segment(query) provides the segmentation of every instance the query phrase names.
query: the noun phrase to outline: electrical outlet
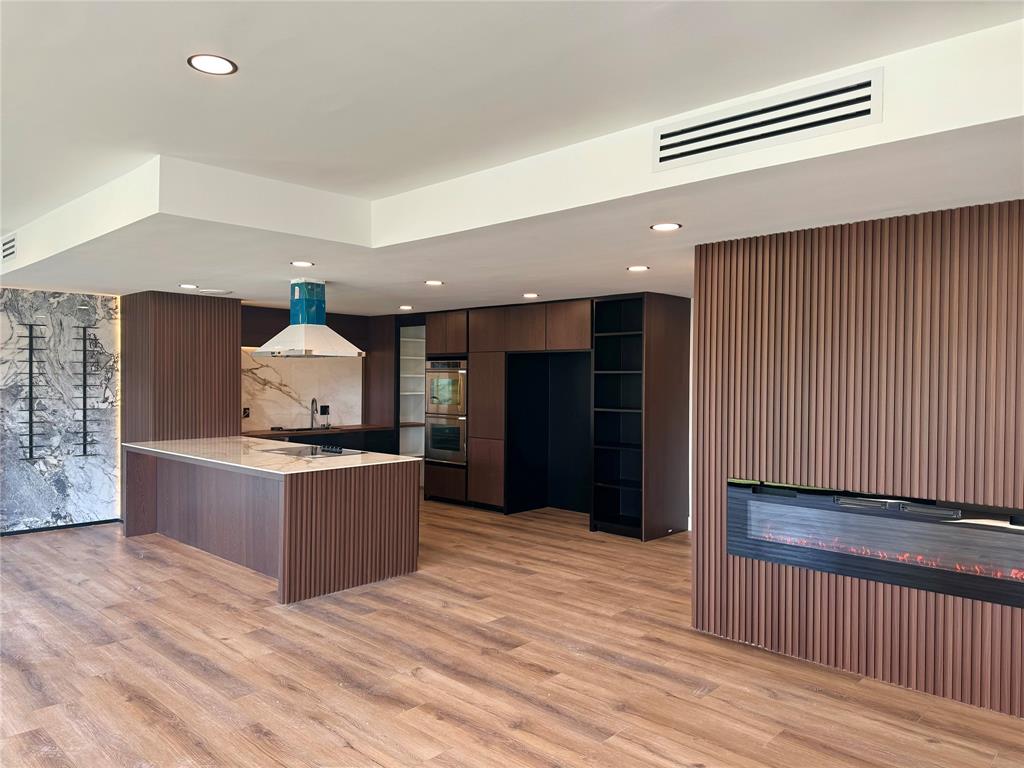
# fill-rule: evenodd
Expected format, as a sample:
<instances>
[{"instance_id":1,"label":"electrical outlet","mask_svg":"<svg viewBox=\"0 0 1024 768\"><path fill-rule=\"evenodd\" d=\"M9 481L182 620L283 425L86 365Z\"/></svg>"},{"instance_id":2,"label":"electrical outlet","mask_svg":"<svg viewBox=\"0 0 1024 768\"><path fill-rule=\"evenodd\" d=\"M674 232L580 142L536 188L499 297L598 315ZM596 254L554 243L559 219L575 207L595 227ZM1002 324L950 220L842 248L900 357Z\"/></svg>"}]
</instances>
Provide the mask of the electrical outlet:
<instances>
[{"instance_id":1,"label":"electrical outlet","mask_svg":"<svg viewBox=\"0 0 1024 768\"><path fill-rule=\"evenodd\" d=\"M249 418L250 416L250 408L245 406L242 410L242 418Z\"/></svg>"},{"instance_id":2,"label":"electrical outlet","mask_svg":"<svg viewBox=\"0 0 1024 768\"><path fill-rule=\"evenodd\" d=\"M319 405L319 416L326 416L330 415L330 405Z\"/></svg>"}]
</instances>

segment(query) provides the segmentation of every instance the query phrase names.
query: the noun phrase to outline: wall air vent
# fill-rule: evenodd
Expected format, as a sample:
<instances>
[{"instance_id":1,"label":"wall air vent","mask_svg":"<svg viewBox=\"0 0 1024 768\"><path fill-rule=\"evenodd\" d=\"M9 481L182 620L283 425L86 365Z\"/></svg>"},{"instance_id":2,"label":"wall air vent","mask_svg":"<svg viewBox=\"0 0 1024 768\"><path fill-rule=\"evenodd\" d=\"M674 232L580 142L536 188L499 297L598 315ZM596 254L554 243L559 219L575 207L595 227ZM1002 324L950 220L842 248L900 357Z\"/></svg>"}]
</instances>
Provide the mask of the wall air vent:
<instances>
[{"instance_id":1,"label":"wall air vent","mask_svg":"<svg viewBox=\"0 0 1024 768\"><path fill-rule=\"evenodd\" d=\"M882 98L883 72L880 68L816 84L810 87L735 106L727 111L703 114L683 121L656 127L654 139L654 169L660 170L781 144L879 122L882 118Z\"/></svg>"},{"instance_id":2,"label":"wall air vent","mask_svg":"<svg viewBox=\"0 0 1024 768\"><path fill-rule=\"evenodd\" d=\"M14 258L16 254L16 235L13 234L2 239L2 260L6 261L10 258Z\"/></svg>"}]
</instances>

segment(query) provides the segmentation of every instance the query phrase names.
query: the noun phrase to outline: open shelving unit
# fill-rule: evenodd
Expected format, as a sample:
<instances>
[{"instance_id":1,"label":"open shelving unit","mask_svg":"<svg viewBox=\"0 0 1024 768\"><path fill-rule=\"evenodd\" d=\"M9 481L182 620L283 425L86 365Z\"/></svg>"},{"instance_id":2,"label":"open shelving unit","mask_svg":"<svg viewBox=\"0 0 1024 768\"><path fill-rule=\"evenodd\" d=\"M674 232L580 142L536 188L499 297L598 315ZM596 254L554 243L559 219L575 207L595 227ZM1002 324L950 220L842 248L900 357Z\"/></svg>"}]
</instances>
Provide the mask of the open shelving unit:
<instances>
[{"instance_id":1,"label":"open shelving unit","mask_svg":"<svg viewBox=\"0 0 1024 768\"><path fill-rule=\"evenodd\" d=\"M638 296L594 301L593 402L594 406L593 497L591 528L640 538L642 534L643 492L643 298Z\"/></svg>"},{"instance_id":2,"label":"open shelving unit","mask_svg":"<svg viewBox=\"0 0 1024 768\"><path fill-rule=\"evenodd\" d=\"M411 325L399 327L399 375L398 379L399 399L399 452L403 455L420 457L424 456L425 390L425 325Z\"/></svg>"},{"instance_id":3,"label":"open shelving unit","mask_svg":"<svg viewBox=\"0 0 1024 768\"><path fill-rule=\"evenodd\" d=\"M648 540L686 529L688 521L687 457L688 433L689 301L685 298L645 293L594 300L593 365L593 499L590 529Z\"/></svg>"}]
</instances>

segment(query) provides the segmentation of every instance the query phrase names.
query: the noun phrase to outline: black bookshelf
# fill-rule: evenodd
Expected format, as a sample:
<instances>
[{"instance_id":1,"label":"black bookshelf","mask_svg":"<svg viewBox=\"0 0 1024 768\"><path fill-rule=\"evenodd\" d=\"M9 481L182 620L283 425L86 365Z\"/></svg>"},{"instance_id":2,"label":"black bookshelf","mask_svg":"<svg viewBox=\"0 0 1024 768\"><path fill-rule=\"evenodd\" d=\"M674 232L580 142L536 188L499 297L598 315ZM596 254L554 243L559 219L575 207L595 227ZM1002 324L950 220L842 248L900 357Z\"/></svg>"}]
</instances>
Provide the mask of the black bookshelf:
<instances>
[{"instance_id":1,"label":"black bookshelf","mask_svg":"<svg viewBox=\"0 0 1024 768\"><path fill-rule=\"evenodd\" d=\"M593 351L593 495L590 529L647 540L688 529L687 449L689 434L687 403L689 320L689 302L686 298L645 293L596 299L594 303Z\"/></svg>"},{"instance_id":2,"label":"black bookshelf","mask_svg":"<svg viewBox=\"0 0 1024 768\"><path fill-rule=\"evenodd\" d=\"M642 538L643 492L643 296L628 296L596 300L594 307L594 339L593 390L594 394L593 501L590 529Z\"/></svg>"}]
</instances>

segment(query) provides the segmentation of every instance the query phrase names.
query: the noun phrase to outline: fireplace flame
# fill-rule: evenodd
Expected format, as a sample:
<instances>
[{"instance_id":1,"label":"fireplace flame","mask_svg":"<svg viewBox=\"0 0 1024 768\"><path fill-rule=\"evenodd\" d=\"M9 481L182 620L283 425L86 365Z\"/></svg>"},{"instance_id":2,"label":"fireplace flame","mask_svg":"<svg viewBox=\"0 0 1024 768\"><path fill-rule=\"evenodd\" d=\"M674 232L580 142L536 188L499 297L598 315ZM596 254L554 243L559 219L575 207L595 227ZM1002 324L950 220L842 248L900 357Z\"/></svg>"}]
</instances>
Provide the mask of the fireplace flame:
<instances>
[{"instance_id":1,"label":"fireplace flame","mask_svg":"<svg viewBox=\"0 0 1024 768\"><path fill-rule=\"evenodd\" d=\"M894 559L899 562L932 568L1024 582L1024 566L1010 569L1008 574L1004 569L979 563L964 563L957 561L948 566L941 557L906 551L902 551L894 553L883 550L872 550L865 546L848 545L841 542L838 536L829 541L821 539L811 539L776 533L773 529L769 528L759 538L772 542L844 553L881 560Z\"/></svg>"}]
</instances>

